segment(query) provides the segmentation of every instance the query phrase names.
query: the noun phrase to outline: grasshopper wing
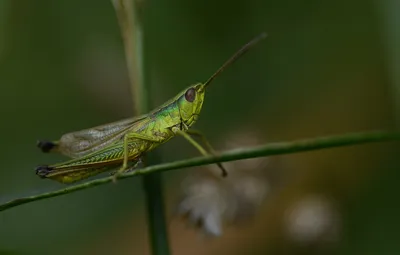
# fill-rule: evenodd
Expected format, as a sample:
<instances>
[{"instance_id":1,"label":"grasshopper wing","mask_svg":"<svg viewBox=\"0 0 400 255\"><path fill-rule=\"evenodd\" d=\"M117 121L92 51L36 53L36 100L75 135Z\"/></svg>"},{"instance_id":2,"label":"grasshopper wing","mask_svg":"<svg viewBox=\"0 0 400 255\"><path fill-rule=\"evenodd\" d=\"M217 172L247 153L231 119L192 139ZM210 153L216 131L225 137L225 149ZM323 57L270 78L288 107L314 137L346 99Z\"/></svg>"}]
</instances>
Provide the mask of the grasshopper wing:
<instances>
[{"instance_id":1,"label":"grasshopper wing","mask_svg":"<svg viewBox=\"0 0 400 255\"><path fill-rule=\"evenodd\" d=\"M147 115L146 115L125 119L111 123L91 128L69 133L63 135L60 140L55 142L39 141L38 146L40 148L45 152L51 151L60 153L69 157L74 158L82 157L96 151L100 150L109 145L123 138L124 135L132 128L136 126L142 126L147 124L149 120Z\"/></svg>"}]
</instances>

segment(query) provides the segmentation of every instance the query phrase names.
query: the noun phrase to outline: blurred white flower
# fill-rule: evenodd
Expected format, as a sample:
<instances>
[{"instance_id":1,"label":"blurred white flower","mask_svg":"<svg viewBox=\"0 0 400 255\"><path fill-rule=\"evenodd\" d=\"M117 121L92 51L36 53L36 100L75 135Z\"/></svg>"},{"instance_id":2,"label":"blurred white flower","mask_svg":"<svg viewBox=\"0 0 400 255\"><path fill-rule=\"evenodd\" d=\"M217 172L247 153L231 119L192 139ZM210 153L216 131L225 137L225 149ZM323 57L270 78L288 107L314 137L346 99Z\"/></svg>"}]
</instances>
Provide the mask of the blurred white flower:
<instances>
[{"instance_id":1,"label":"blurred white flower","mask_svg":"<svg viewBox=\"0 0 400 255\"><path fill-rule=\"evenodd\" d=\"M288 238L296 243L303 244L314 244L321 241L333 241L337 239L339 230L340 222L339 214L331 200L324 196L314 195L309 195L295 202L287 211L284 224Z\"/></svg>"},{"instance_id":2,"label":"blurred white flower","mask_svg":"<svg viewBox=\"0 0 400 255\"><path fill-rule=\"evenodd\" d=\"M270 190L271 186L268 179L267 167L270 167L270 161L266 157L223 163L228 172L228 177L221 177L221 170L215 165L210 165L197 174L190 172L188 177L183 181L182 185L183 197L178 207L178 214L186 217L192 224L201 229L207 234L215 236L221 236L224 225L228 223L235 224L240 220L247 219L253 216L268 194ZM266 142L254 132L242 132L238 133L233 133L225 137L226 141L223 149L230 149L257 145L259 141Z\"/></svg>"},{"instance_id":3,"label":"blurred white flower","mask_svg":"<svg viewBox=\"0 0 400 255\"><path fill-rule=\"evenodd\" d=\"M233 206L228 204L233 202L224 188L217 183L220 181L206 178L197 178L193 176L185 181L183 188L183 193L184 199L180 202L178 214L187 215L189 221L200 227L204 227L208 233L216 236L221 235L222 220L220 215L226 215Z\"/></svg>"}]
</instances>

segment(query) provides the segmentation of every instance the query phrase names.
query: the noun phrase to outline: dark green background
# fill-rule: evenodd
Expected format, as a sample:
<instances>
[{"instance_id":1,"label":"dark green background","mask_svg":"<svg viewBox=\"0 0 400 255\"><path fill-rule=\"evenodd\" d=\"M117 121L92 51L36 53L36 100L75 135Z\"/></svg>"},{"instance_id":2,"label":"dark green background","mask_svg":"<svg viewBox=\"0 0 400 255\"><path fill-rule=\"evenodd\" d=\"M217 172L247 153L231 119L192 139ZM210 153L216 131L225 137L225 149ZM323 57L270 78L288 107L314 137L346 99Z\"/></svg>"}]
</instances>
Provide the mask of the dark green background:
<instances>
[{"instance_id":1,"label":"dark green background","mask_svg":"<svg viewBox=\"0 0 400 255\"><path fill-rule=\"evenodd\" d=\"M256 1L185 1L145 0L146 59L151 78L150 90L153 105L159 105L192 83L204 81L235 51L254 36L264 31L270 36L215 80L209 90L197 128L202 130L213 143L222 142L227 131L240 130L242 126L253 126L271 141L278 141L355 131L394 128L398 114L396 89L399 85L399 5L395 1L345 0L331 1ZM64 157L42 154L35 146L36 139L56 139L63 133L113 121L132 115L132 105L122 43L112 3L106 0L57 0L23 1L1 0L0 5L0 202L63 187L64 185L40 179L34 174L34 167L39 164L58 162ZM114 185L106 185L56 198L35 202L0 213L0 254L114 254L140 254L147 249L147 231L144 224L144 198L139 178L133 178ZM395 254L400 252L399 237L398 181L400 176L397 145L391 144L369 145L290 156L294 158L296 176L301 176L302 191L296 185L287 187L287 194L315 192L333 196L339 204L343 223L340 242L330 251L336 254ZM280 235L278 226L270 227L265 225L265 235L259 232L256 237L222 237L213 241L193 240L198 246L210 245L210 253L220 254L227 243L236 244L235 253L280 254L320 253L317 248L290 246ZM179 138L159 149L165 162L197 155L196 151ZM179 184L182 175L191 173L184 170L163 174L168 201L174 201L169 191ZM185 243L179 242L180 235L171 235L175 255ZM286 196L274 200L282 208L288 202ZM215 249L220 242L223 248Z\"/></svg>"}]
</instances>

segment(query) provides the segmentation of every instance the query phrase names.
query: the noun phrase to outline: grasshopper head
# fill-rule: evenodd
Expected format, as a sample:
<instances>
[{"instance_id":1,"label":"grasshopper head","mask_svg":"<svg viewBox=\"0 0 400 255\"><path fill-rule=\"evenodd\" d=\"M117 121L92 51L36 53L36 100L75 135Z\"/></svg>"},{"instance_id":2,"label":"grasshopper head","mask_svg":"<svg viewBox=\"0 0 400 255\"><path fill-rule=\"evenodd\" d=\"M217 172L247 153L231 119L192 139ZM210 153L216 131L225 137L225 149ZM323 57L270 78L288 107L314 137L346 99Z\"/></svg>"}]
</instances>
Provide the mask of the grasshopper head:
<instances>
[{"instance_id":1,"label":"grasshopper head","mask_svg":"<svg viewBox=\"0 0 400 255\"><path fill-rule=\"evenodd\" d=\"M262 39L266 37L266 33L262 33L249 42L241 48L229 59L225 63L204 83L198 83L188 88L182 92L175 98L178 102L179 112L180 110L180 116L183 122L189 127L194 124L198 117L202 107L204 99L206 87L221 73L231 64L237 60L241 56Z\"/></svg>"},{"instance_id":2,"label":"grasshopper head","mask_svg":"<svg viewBox=\"0 0 400 255\"><path fill-rule=\"evenodd\" d=\"M197 120L203 105L205 93L205 84L199 83L191 86L181 93L178 99L178 105L181 117L184 123L189 127L194 124Z\"/></svg>"}]
</instances>

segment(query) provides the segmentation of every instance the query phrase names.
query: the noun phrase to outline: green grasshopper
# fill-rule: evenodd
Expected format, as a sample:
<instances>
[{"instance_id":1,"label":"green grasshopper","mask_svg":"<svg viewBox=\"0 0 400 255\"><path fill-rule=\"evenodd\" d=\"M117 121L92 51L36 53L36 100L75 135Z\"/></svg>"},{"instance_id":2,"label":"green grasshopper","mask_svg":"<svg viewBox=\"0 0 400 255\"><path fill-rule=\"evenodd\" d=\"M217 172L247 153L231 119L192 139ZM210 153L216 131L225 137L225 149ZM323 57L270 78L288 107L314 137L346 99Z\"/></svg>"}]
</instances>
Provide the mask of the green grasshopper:
<instances>
[{"instance_id":1,"label":"green grasshopper","mask_svg":"<svg viewBox=\"0 0 400 255\"><path fill-rule=\"evenodd\" d=\"M200 132L189 129L198 119L202 107L207 86L228 66L234 62L241 56L267 35L264 32L249 42L240 49L217 70L205 83L199 83L192 85L158 108L147 114L75 132L64 134L59 141L39 141L37 145L43 152L57 152L72 158L68 161L51 165L41 165L36 168L36 174L43 178L49 178L64 183L72 183L98 174L107 171L118 169L114 174L114 182L121 173L133 170L140 164L144 155L177 135L183 136L204 155L209 155L215 153L211 145ZM202 140L208 151L193 139L191 135L199 136ZM223 176L227 175L226 169L219 163Z\"/></svg>"}]
</instances>

